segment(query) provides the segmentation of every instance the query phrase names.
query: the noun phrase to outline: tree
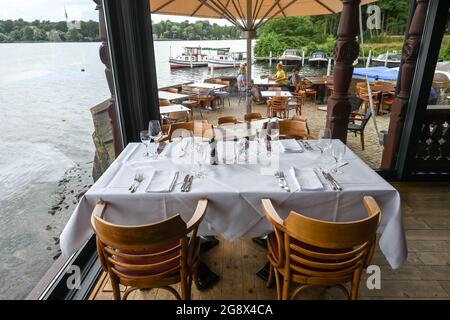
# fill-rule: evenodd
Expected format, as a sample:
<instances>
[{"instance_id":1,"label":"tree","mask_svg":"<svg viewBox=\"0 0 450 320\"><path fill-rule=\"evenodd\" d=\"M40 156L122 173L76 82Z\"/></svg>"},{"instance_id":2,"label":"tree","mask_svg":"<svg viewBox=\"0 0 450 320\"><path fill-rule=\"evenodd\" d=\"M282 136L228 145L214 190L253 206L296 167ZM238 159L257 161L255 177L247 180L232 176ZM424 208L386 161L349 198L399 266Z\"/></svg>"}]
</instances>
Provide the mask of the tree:
<instances>
[{"instance_id":1,"label":"tree","mask_svg":"<svg viewBox=\"0 0 450 320\"><path fill-rule=\"evenodd\" d=\"M66 40L70 42L78 42L82 40L82 36L80 32L76 29L70 29L66 34Z\"/></svg>"},{"instance_id":2,"label":"tree","mask_svg":"<svg viewBox=\"0 0 450 320\"><path fill-rule=\"evenodd\" d=\"M28 26L23 29L22 40L25 41L33 41L34 39L34 29L32 27Z\"/></svg>"}]
</instances>

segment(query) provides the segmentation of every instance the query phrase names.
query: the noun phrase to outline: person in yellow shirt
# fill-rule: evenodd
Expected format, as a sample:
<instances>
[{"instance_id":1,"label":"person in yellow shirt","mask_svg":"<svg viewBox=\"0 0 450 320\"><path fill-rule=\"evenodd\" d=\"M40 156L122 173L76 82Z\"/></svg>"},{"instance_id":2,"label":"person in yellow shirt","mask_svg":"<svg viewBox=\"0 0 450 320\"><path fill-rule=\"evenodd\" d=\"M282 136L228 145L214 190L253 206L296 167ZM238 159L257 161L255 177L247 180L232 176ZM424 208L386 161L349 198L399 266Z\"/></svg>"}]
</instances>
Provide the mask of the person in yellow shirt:
<instances>
[{"instance_id":1,"label":"person in yellow shirt","mask_svg":"<svg viewBox=\"0 0 450 320\"><path fill-rule=\"evenodd\" d=\"M288 79L284 70L282 63L278 63L276 67L277 71L275 76L271 77L270 80L275 80L278 84L282 85L287 86L288 82Z\"/></svg>"}]
</instances>

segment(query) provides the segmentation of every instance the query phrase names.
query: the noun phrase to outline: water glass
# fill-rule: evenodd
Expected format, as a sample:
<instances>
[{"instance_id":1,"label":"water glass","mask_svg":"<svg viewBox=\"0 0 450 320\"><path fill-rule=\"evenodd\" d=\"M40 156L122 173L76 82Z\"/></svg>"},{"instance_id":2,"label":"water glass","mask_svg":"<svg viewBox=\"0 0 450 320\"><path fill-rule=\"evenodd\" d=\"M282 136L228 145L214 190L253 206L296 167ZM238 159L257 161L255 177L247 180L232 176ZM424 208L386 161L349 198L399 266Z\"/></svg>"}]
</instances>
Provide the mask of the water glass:
<instances>
[{"instance_id":1,"label":"water glass","mask_svg":"<svg viewBox=\"0 0 450 320\"><path fill-rule=\"evenodd\" d=\"M159 140L162 136L162 131L161 126L159 120L150 120L149 122L149 126L148 133L153 142L156 143L156 150L158 150L159 144ZM158 153L156 152L153 154L153 158L157 158L158 157Z\"/></svg>"},{"instance_id":2,"label":"water glass","mask_svg":"<svg viewBox=\"0 0 450 320\"><path fill-rule=\"evenodd\" d=\"M328 128L323 128L319 130L318 139L316 146L321 152L321 160L323 157L324 151L330 148L331 146L332 141L331 136L331 130Z\"/></svg>"},{"instance_id":3,"label":"water glass","mask_svg":"<svg viewBox=\"0 0 450 320\"><path fill-rule=\"evenodd\" d=\"M335 141L337 142L333 144L332 149L332 157L334 158L335 162L335 167L332 171L333 173L338 174L342 174L342 172L343 171L339 170L339 164L342 160L346 152L346 145L343 143L339 141Z\"/></svg>"},{"instance_id":4,"label":"water glass","mask_svg":"<svg viewBox=\"0 0 450 320\"><path fill-rule=\"evenodd\" d=\"M204 164L207 160L209 155L208 148L209 146L205 143L201 141L200 142L196 142L194 145L194 156L193 154L194 162L195 166L193 171L194 177L202 179L207 177L207 173L204 169Z\"/></svg>"},{"instance_id":5,"label":"water glass","mask_svg":"<svg viewBox=\"0 0 450 320\"><path fill-rule=\"evenodd\" d=\"M144 144L146 151L144 154L144 157L149 157L150 155L149 149L150 143L150 139L151 139L149 135L147 130L145 130L140 132L140 138L142 143Z\"/></svg>"}]
</instances>

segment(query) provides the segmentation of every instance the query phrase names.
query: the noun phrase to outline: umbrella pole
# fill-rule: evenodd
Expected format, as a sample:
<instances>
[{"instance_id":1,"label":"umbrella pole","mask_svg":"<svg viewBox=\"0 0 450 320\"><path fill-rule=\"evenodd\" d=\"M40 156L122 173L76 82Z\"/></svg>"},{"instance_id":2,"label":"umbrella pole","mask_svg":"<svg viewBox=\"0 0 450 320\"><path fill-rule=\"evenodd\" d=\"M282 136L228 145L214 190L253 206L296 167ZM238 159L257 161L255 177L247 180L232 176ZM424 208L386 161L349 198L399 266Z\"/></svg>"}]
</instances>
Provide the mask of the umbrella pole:
<instances>
[{"instance_id":1,"label":"umbrella pole","mask_svg":"<svg viewBox=\"0 0 450 320\"><path fill-rule=\"evenodd\" d=\"M246 89L250 91L252 80L252 61L251 57L252 51L251 44L252 38L251 38L249 33L248 32L247 41L247 66L246 85ZM247 92L246 97L246 113L251 113L252 107L251 105L252 101L251 96L250 98Z\"/></svg>"}]
</instances>

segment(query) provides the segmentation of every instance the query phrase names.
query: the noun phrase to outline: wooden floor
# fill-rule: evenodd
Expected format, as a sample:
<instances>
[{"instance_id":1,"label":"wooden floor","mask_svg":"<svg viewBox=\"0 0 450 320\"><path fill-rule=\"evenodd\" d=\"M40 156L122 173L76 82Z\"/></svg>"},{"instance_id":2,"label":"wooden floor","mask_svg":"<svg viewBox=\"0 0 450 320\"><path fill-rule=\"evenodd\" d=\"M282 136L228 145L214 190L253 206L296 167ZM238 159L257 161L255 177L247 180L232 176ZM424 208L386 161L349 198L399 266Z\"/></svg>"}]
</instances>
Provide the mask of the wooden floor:
<instances>
[{"instance_id":1,"label":"wooden floor","mask_svg":"<svg viewBox=\"0 0 450 320\"><path fill-rule=\"evenodd\" d=\"M366 286L366 276L363 272L360 288L359 299L450 299L450 183L435 183L404 183L394 184L401 194L405 228L409 252L407 261L401 269L395 271L390 268L381 252L377 251L372 263L381 266L381 290L369 290ZM208 290L199 291L193 286L193 299L275 299L275 288L265 288L265 282L254 275L266 261L266 253L264 249L256 244L250 239L242 239L234 243L229 243L221 238L220 245L203 254L203 258L214 271L220 274L221 280ZM305 290L300 299L343 299L342 293L337 289L310 288ZM103 274L90 295L90 299L112 299L112 294L107 275ZM143 291L134 291L128 299L174 299L167 291L155 289Z\"/></svg>"}]
</instances>

